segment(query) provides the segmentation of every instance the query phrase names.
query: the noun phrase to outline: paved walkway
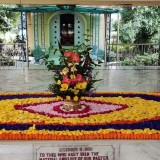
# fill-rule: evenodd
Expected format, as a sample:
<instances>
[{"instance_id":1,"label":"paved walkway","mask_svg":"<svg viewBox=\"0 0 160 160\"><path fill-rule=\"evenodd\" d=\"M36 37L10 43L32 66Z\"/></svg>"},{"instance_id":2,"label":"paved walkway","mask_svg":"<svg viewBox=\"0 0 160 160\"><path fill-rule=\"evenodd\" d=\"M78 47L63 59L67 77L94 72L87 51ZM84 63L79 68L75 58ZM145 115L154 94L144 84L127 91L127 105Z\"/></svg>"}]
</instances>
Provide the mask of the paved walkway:
<instances>
[{"instance_id":1,"label":"paved walkway","mask_svg":"<svg viewBox=\"0 0 160 160\"><path fill-rule=\"evenodd\" d=\"M160 67L127 67L111 66L107 67L103 66L94 72L98 71L99 72L97 78L102 79L104 79L102 81L96 84L96 87L97 91L147 91L145 92L152 91L160 91ZM48 87L49 84L53 83L53 73L52 71L48 71L44 66L36 65L31 65L28 70L28 68L24 66L12 67L1 67L0 65L0 92L17 91L46 91Z\"/></svg>"}]
</instances>

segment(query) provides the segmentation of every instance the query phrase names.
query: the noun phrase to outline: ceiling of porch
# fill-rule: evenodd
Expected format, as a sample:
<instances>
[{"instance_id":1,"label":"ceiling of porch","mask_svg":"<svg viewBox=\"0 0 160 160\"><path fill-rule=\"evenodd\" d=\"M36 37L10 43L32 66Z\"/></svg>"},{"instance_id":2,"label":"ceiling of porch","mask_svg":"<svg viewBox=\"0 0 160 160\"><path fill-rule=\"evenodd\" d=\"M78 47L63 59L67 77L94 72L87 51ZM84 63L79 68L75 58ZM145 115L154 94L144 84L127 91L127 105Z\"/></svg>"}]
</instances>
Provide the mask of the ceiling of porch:
<instances>
[{"instance_id":1,"label":"ceiling of porch","mask_svg":"<svg viewBox=\"0 0 160 160\"><path fill-rule=\"evenodd\" d=\"M64 4L73 5L97 5L101 6L112 5L133 5L138 6L136 5L151 6L160 6L160 0L113 0L115 1L111 0L0 0L0 3L3 4L36 4L47 5L51 4L54 5L61 4L66 5Z\"/></svg>"},{"instance_id":2,"label":"ceiling of porch","mask_svg":"<svg viewBox=\"0 0 160 160\"><path fill-rule=\"evenodd\" d=\"M16 12L21 12L19 11L26 12L32 12L36 13L41 12L70 12L85 13L100 14L115 13L119 12L118 10L114 9L107 8L93 7L84 6L76 5L78 6L74 5L50 5L40 6L42 5L28 6L29 5L20 7L12 8L6 8L4 9Z\"/></svg>"}]
</instances>

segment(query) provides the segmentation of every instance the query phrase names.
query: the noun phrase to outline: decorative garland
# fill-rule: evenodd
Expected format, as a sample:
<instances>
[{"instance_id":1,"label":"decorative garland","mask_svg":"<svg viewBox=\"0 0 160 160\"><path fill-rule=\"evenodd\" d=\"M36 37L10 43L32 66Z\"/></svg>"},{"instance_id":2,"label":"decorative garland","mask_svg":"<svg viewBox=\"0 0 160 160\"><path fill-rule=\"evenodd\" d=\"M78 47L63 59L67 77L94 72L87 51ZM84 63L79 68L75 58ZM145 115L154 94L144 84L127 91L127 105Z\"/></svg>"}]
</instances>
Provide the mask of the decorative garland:
<instances>
[{"instance_id":1,"label":"decorative garland","mask_svg":"<svg viewBox=\"0 0 160 160\"><path fill-rule=\"evenodd\" d=\"M160 93L149 93L139 92L135 93L123 92L104 92L94 93L81 98L82 109L74 111L65 111L62 107L62 101L53 94L49 92L27 92L19 93L14 92L10 93L0 93L0 139L5 140L23 140L34 139L41 140L45 139L58 140L75 139L73 140L86 139L160 139Z\"/></svg>"}]
</instances>

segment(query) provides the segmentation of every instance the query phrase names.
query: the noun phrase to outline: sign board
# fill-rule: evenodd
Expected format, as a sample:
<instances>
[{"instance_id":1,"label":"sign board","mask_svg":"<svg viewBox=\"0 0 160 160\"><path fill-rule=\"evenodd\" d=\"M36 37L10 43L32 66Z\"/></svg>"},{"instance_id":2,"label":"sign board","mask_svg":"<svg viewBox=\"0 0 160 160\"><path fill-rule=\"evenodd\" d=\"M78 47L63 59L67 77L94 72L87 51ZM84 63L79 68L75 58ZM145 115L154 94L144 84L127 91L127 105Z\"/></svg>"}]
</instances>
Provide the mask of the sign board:
<instances>
[{"instance_id":1,"label":"sign board","mask_svg":"<svg viewBox=\"0 0 160 160\"><path fill-rule=\"evenodd\" d=\"M87 145L66 145L64 146L40 146L34 151L36 151L35 156L36 154L35 160L115 160L115 148L111 145L91 145L93 146Z\"/></svg>"}]
</instances>

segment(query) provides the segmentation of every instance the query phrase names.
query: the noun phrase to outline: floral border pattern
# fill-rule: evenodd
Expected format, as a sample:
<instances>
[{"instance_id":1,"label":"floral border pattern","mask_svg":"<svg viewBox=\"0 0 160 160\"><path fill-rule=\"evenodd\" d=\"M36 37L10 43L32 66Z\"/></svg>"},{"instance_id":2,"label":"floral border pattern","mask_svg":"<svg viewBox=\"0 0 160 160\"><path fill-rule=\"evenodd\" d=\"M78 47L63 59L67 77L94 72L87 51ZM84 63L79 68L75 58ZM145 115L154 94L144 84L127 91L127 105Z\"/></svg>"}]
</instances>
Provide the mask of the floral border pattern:
<instances>
[{"instance_id":1,"label":"floral border pattern","mask_svg":"<svg viewBox=\"0 0 160 160\"><path fill-rule=\"evenodd\" d=\"M95 139L160 139L160 92L102 92L94 93L87 95L81 99L82 101L97 102L127 106L121 110L117 110L113 112L101 113L94 114L82 117L55 117L49 116L45 114L34 113L16 108L18 106L23 106L23 107L31 105L48 103L61 101L55 95L49 92L25 92L21 93L15 92L10 93L0 93L0 139L3 140L70 140Z\"/></svg>"}]
</instances>

